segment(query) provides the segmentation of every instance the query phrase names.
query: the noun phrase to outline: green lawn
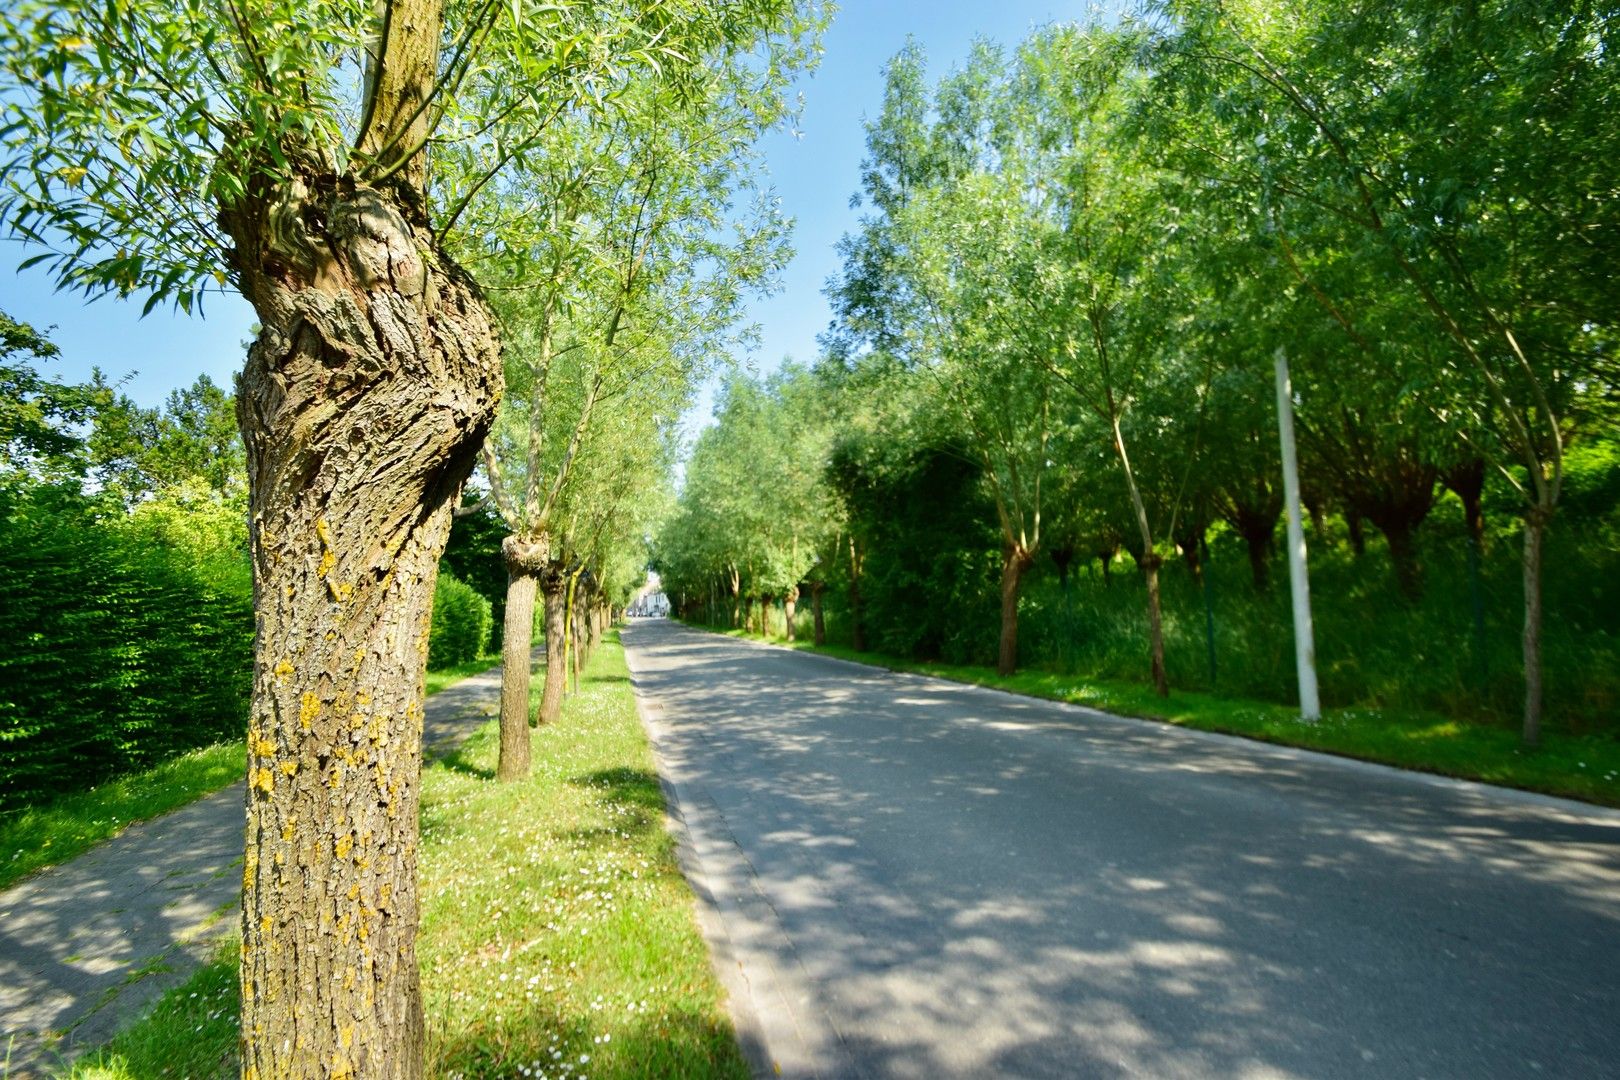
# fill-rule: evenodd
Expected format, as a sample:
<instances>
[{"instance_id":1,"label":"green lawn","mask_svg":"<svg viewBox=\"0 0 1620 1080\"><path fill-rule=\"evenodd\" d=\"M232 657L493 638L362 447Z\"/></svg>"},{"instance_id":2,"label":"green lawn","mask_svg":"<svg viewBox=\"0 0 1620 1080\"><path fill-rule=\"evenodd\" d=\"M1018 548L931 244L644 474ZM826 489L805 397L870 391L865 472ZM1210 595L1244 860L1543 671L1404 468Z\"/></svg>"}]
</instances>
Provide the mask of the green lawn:
<instances>
[{"instance_id":1,"label":"green lawn","mask_svg":"<svg viewBox=\"0 0 1620 1080\"><path fill-rule=\"evenodd\" d=\"M65 861L114 836L133 823L159 816L211 793L241 778L245 771L244 743L235 741L201 748L139 773L135 773L0 818L0 890L37 870ZM468 664L427 673L427 695L431 695L472 674L476 674L499 662L499 657L485 657Z\"/></svg>"},{"instance_id":2,"label":"green lawn","mask_svg":"<svg viewBox=\"0 0 1620 1080\"><path fill-rule=\"evenodd\" d=\"M907 671L1101 709L1113 713L1321 751L1411 769L1579 799L1608 806L1620 806L1620 742L1610 738L1545 732L1539 749L1523 748L1516 730L1493 724L1463 722L1429 713L1377 708L1326 709L1319 724L1303 723L1295 709L1271 703L1176 690L1166 700L1142 684L1031 670L1004 677L987 667L916 662L832 645L816 647L801 639L790 647L898 671ZM758 640L758 636L733 629L726 634ZM785 639L773 636L771 642L786 645Z\"/></svg>"},{"instance_id":3,"label":"green lawn","mask_svg":"<svg viewBox=\"0 0 1620 1080\"><path fill-rule=\"evenodd\" d=\"M557 725L533 733L534 776L524 784L496 785L491 779L499 739L496 723L487 724L457 753L424 769L421 860L422 929L419 944L428 1024L428 1075L466 1077L711 1078L748 1076L694 920L692 896L674 861L673 842L663 827L663 801L615 633L602 644ZM233 956L228 954L165 997L154 1012L73 1071L76 1080L235 1076L237 997Z\"/></svg>"}]
</instances>

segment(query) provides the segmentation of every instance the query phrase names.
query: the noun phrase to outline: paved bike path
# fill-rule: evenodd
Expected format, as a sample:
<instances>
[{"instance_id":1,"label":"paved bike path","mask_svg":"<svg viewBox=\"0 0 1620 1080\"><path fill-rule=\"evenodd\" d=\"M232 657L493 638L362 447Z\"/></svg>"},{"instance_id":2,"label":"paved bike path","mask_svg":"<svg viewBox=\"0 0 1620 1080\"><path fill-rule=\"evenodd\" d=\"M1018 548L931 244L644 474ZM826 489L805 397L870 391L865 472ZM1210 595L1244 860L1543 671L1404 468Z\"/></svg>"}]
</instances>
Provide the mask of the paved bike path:
<instances>
[{"instance_id":1,"label":"paved bike path","mask_svg":"<svg viewBox=\"0 0 1620 1080\"><path fill-rule=\"evenodd\" d=\"M163 816L131 826L116 837L63 865L45 870L0 893L0 1077L9 1045L11 1080L47 1075L76 1055L107 1040L210 957L218 941L237 930L244 840L244 787L239 783ZM425 699L424 742L429 754L445 754L499 710L500 668L496 666Z\"/></svg>"}]
</instances>

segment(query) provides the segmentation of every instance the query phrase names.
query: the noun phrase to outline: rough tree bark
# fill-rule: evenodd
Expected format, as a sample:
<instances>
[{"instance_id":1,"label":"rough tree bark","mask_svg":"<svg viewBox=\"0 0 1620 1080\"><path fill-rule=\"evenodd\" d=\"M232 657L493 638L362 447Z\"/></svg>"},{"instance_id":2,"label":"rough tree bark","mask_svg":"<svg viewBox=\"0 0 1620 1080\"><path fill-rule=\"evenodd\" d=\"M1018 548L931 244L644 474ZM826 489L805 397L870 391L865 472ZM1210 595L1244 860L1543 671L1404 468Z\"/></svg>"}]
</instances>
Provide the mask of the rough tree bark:
<instances>
[{"instance_id":1,"label":"rough tree bark","mask_svg":"<svg viewBox=\"0 0 1620 1080\"><path fill-rule=\"evenodd\" d=\"M547 548L545 542L509 535L503 540L502 552L508 573L508 587L503 625L502 670L500 713L500 745L496 776L499 782L512 782L528 777L530 770L530 715L531 661L534 608L540 576L547 563Z\"/></svg>"},{"instance_id":2,"label":"rough tree bark","mask_svg":"<svg viewBox=\"0 0 1620 1080\"><path fill-rule=\"evenodd\" d=\"M557 722L560 716L566 669L565 644L565 617L567 577L560 562L551 561L539 580L544 606L546 670L539 713L539 723L543 725Z\"/></svg>"},{"instance_id":3,"label":"rough tree bark","mask_svg":"<svg viewBox=\"0 0 1620 1080\"><path fill-rule=\"evenodd\" d=\"M242 1073L250 1077L417 1077L422 1068L423 1020L415 950L417 923L416 866L423 689L431 599L454 504L492 420L501 385L498 336L484 300L427 229L412 169L385 193L312 170L271 190L260 190L220 218L234 242L238 282L262 324L239 383L238 418L247 450L257 625L249 747L241 967Z\"/></svg>"},{"instance_id":4,"label":"rough tree bark","mask_svg":"<svg viewBox=\"0 0 1620 1080\"><path fill-rule=\"evenodd\" d=\"M1169 694L1163 640L1159 571L1163 562L1162 557L1149 551L1139 561L1148 592L1151 673L1157 695L1166 698Z\"/></svg>"},{"instance_id":5,"label":"rough tree bark","mask_svg":"<svg viewBox=\"0 0 1620 1080\"><path fill-rule=\"evenodd\" d=\"M1004 546L1000 592L1001 602L1001 620L997 672L1002 675L1014 674L1017 666L1018 604L1022 575L1033 564L1034 554L1015 544Z\"/></svg>"},{"instance_id":6,"label":"rough tree bark","mask_svg":"<svg viewBox=\"0 0 1620 1080\"><path fill-rule=\"evenodd\" d=\"M795 641L795 628L794 623L796 611L796 605L800 592L798 586L794 585L788 589L784 595L785 637L790 643Z\"/></svg>"},{"instance_id":7,"label":"rough tree bark","mask_svg":"<svg viewBox=\"0 0 1620 1080\"><path fill-rule=\"evenodd\" d=\"M1543 701L1541 650L1542 602L1541 575L1545 536L1551 515L1551 509L1537 506L1527 510L1524 535L1523 582L1525 608L1522 640L1525 684L1525 703L1522 732L1522 739L1526 746L1539 746Z\"/></svg>"}]
</instances>

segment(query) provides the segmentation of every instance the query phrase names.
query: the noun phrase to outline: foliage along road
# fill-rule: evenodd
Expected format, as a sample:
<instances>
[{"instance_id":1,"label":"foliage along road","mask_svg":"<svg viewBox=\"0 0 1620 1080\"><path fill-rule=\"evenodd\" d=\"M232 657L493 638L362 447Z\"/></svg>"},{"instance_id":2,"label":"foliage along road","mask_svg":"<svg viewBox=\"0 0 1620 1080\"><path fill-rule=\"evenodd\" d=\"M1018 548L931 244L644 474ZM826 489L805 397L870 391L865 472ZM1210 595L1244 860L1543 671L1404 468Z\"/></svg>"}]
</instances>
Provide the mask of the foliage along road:
<instances>
[{"instance_id":1,"label":"foliage along road","mask_svg":"<svg viewBox=\"0 0 1620 1080\"><path fill-rule=\"evenodd\" d=\"M10 1080L45 1074L51 1065L105 1041L208 958L220 940L238 928L243 850L243 791L241 782L177 811L135 826L77 859L34 876L0 893L0 1062L10 1061ZM462 680L426 700L423 709L423 740L429 754L447 753L493 714L499 697L499 667Z\"/></svg>"},{"instance_id":2,"label":"foliage along road","mask_svg":"<svg viewBox=\"0 0 1620 1080\"><path fill-rule=\"evenodd\" d=\"M1620 813L1572 803L1195 732L738 641L655 620L635 623L623 640L690 845L700 894L711 898L707 929L731 978L745 1041L788 1076L1460 1077L1620 1075Z\"/></svg>"}]
</instances>

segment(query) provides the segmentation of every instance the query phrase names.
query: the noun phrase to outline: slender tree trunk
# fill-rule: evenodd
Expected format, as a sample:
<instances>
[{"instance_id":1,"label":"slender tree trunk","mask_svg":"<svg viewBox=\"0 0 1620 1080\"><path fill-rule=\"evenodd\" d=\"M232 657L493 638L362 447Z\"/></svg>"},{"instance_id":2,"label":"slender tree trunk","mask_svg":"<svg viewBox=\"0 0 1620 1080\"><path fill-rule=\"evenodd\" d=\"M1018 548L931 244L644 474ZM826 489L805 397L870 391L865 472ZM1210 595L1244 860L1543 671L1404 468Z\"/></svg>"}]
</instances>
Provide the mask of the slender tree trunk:
<instances>
[{"instance_id":1,"label":"slender tree trunk","mask_svg":"<svg viewBox=\"0 0 1620 1080\"><path fill-rule=\"evenodd\" d=\"M794 623L796 612L796 605L800 592L799 587L796 585L789 588L784 597L785 636L787 641L791 643L795 641L795 628Z\"/></svg>"},{"instance_id":2,"label":"slender tree trunk","mask_svg":"<svg viewBox=\"0 0 1620 1080\"><path fill-rule=\"evenodd\" d=\"M415 946L418 915L416 867L423 689L432 594L455 503L493 418L501 384L497 335L484 300L420 222L410 223L389 195L312 180L253 197L220 219L235 243L239 284L262 324L240 380L237 407L249 471L256 633L249 743L240 972L244 1076L417 1078L421 1074L424 1028Z\"/></svg>"},{"instance_id":3,"label":"slender tree trunk","mask_svg":"<svg viewBox=\"0 0 1620 1080\"><path fill-rule=\"evenodd\" d=\"M851 621L851 643L854 650L864 652L867 648L862 595L860 587L862 564L854 538L852 534L849 539L849 551L851 568L848 592Z\"/></svg>"},{"instance_id":4,"label":"slender tree trunk","mask_svg":"<svg viewBox=\"0 0 1620 1080\"><path fill-rule=\"evenodd\" d=\"M997 672L1002 675L1012 675L1017 669L1018 606L1022 575L1033 562L1033 554L1014 544L1008 544L1004 549L1000 592L1001 602L1001 620Z\"/></svg>"},{"instance_id":5,"label":"slender tree trunk","mask_svg":"<svg viewBox=\"0 0 1620 1080\"><path fill-rule=\"evenodd\" d=\"M823 594L825 587L821 582L814 582L811 587L811 594L813 625L813 645L820 646L825 644L826 637L823 606Z\"/></svg>"},{"instance_id":6,"label":"slender tree trunk","mask_svg":"<svg viewBox=\"0 0 1620 1080\"><path fill-rule=\"evenodd\" d=\"M540 572L544 567L546 552L544 543L509 535L503 542L502 549L509 577L503 625L503 661L500 712L500 746L496 777L499 782L513 782L527 777L530 772L530 692L532 668L531 654L534 611Z\"/></svg>"},{"instance_id":7,"label":"slender tree trunk","mask_svg":"<svg viewBox=\"0 0 1620 1080\"><path fill-rule=\"evenodd\" d=\"M1523 656L1525 691L1522 738L1526 746L1539 746L1543 701L1541 640L1542 600L1541 578L1544 542L1551 511L1537 505L1527 513L1524 536L1523 570L1524 603Z\"/></svg>"},{"instance_id":8,"label":"slender tree trunk","mask_svg":"<svg viewBox=\"0 0 1620 1080\"><path fill-rule=\"evenodd\" d=\"M572 692L577 694L580 665L577 624L577 613L575 601L580 574L577 570L569 578L567 583L564 618L565 636L565 669L571 678Z\"/></svg>"},{"instance_id":9,"label":"slender tree trunk","mask_svg":"<svg viewBox=\"0 0 1620 1080\"><path fill-rule=\"evenodd\" d=\"M1161 697L1167 697L1169 693L1165 664L1158 573L1162 560L1154 551L1153 538L1145 506L1129 460L1117 414L1113 419L1115 446L1124 471L1143 546L1142 554L1138 558L1147 586L1149 614L1151 670L1156 693Z\"/></svg>"},{"instance_id":10,"label":"slender tree trunk","mask_svg":"<svg viewBox=\"0 0 1620 1080\"><path fill-rule=\"evenodd\" d=\"M565 636L566 579L559 566L553 562L541 577L540 586L544 604L546 671L539 713L539 724L555 724L559 720L566 675Z\"/></svg>"}]
</instances>

